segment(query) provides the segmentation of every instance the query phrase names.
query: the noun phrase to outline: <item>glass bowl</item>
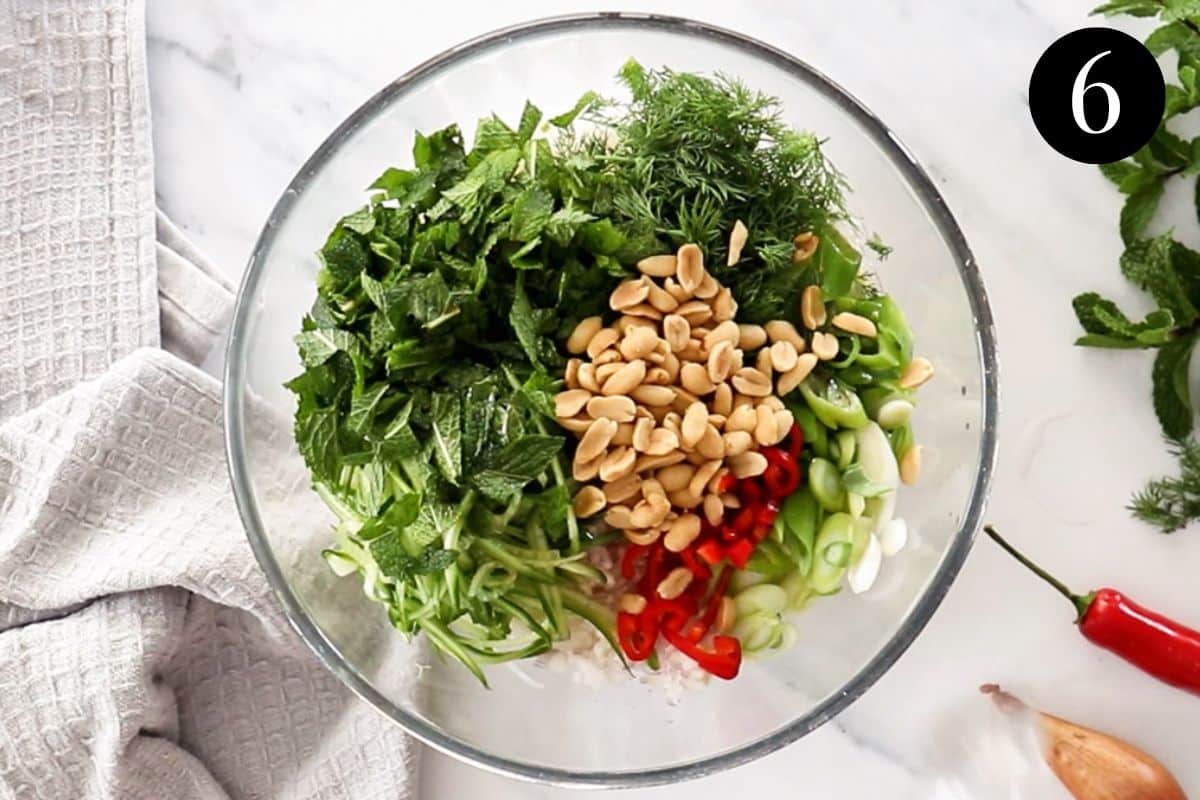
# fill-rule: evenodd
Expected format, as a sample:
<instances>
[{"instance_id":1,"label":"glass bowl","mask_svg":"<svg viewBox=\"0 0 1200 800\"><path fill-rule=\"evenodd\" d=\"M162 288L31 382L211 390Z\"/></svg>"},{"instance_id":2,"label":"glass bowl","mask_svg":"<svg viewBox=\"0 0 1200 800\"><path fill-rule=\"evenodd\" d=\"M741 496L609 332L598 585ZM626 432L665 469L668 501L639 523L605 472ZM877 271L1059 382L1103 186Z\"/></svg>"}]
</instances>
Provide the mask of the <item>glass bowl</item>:
<instances>
[{"instance_id":1,"label":"glass bowl","mask_svg":"<svg viewBox=\"0 0 1200 800\"><path fill-rule=\"evenodd\" d=\"M630 14L602 14L549 19L495 32L452 49L395 80L350 116L315 152L279 199L258 240L241 288L228 353L225 402L228 454L234 491L251 546L293 625L321 660L359 696L424 742L465 761L510 776L568 786L634 787L697 777L744 763L801 738L846 708L884 673L924 627L960 569L980 521L996 452L997 373L992 320L978 271L962 234L928 176L879 119L825 76L782 51L729 31L686 20ZM365 188L388 166L408 166L412 134L459 122L470 139L476 119L495 112L514 121L527 97L549 113L568 108L588 88L617 95L614 74L632 56L648 67L728 74L781 99L786 122L827 138L827 153L849 180L851 212L895 250L876 270L882 285L900 301L917 335L918 349L937 365L938 376L923 388L914 426L925 449L922 481L901 493L899 513L911 525L910 547L886 563L877 585L864 596L845 592L814 604L796 618L800 643L788 651L748 663L733 682L714 681L671 702L658 689L632 681L586 689L552 669L492 667L489 691L453 662L428 662L420 641L409 644L390 627L382 608L367 602L355 578L335 579L319 553L329 540L331 517L308 487L302 461L290 443L293 399L281 385L301 369L292 339L315 294L316 252L336 219L365 202Z\"/></svg>"}]
</instances>

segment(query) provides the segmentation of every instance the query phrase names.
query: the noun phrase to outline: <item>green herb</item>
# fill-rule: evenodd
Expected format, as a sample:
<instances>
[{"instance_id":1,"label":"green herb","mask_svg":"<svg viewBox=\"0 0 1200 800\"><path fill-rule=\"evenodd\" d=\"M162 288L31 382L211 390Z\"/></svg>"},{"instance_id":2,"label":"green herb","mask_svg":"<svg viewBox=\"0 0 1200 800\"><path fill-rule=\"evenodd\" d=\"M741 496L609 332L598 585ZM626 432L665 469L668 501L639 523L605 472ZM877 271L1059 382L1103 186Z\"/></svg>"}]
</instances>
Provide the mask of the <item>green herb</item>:
<instances>
[{"instance_id":1,"label":"green herb","mask_svg":"<svg viewBox=\"0 0 1200 800\"><path fill-rule=\"evenodd\" d=\"M798 132L782 122L778 101L727 77L711 78L668 70L647 70L631 60L619 75L633 97L631 105L606 118L616 134L618 145L610 152L599 137L592 142L594 157L602 163L610 180L598 206L611 214L630 241L649 244L651 251L664 252L691 241L701 246L711 273L732 291L739 304L739 321L762 322L790 315L803 287L815 281L813 271L792 265L793 239L799 232L825 232L833 222L844 219L843 180L827 160L816 135ZM738 265L726 268L729 231L740 218L752 233Z\"/></svg>"},{"instance_id":2,"label":"green herb","mask_svg":"<svg viewBox=\"0 0 1200 800\"><path fill-rule=\"evenodd\" d=\"M1164 533L1171 533L1184 527L1200 517L1200 444L1193 440L1172 443L1172 454L1178 458L1180 469L1179 477L1166 477L1150 481L1141 491L1134 495L1129 507L1134 516L1158 528Z\"/></svg>"},{"instance_id":3,"label":"green herb","mask_svg":"<svg viewBox=\"0 0 1200 800\"><path fill-rule=\"evenodd\" d=\"M338 543L325 557L361 571L369 594L387 606L390 620L404 634L422 633L481 677L480 664L541 652L566 631L562 595L548 588L597 577L579 561L583 541L568 504L573 492L561 467L565 439L546 429L564 361L555 342L582 317L598 312L625 264L626 236L590 213L604 175L585 153L553 151L536 133L542 114L528 104L515 130L496 117L481 120L470 148L454 125L415 140L412 170L389 169L374 183L369 205L341 219L321 250L317 300L296 340L305 371L287 385L297 394L296 439L318 489L339 516ZM551 124L563 127L596 103L590 95Z\"/></svg>"},{"instance_id":4,"label":"green herb","mask_svg":"<svg viewBox=\"0 0 1200 800\"><path fill-rule=\"evenodd\" d=\"M1186 440L1194 430L1194 413L1188 371L1200 328L1200 255L1174 239L1171 232L1155 237L1145 236L1169 181L1179 176L1196 182L1194 192L1199 216L1200 212L1200 142L1200 136L1186 141L1168 127L1173 119L1200 106L1200 86L1196 85L1200 62L1200 6L1190 0L1114 0L1095 9L1094 14L1159 17L1164 23L1146 38L1146 47L1156 56L1172 50L1177 57L1177 84L1167 84L1164 116L1152 139L1128 160L1100 166L1100 171L1127 197L1120 214L1120 232L1126 248L1120 259L1122 274L1151 297L1158 307L1141 321L1132 321L1115 303L1093 292L1076 296L1072 305L1085 334L1075 342L1082 346L1131 349L1157 349L1152 372L1152 400L1162 431L1175 445L1181 468L1180 478L1154 480L1135 496L1130 507L1134 515L1169 533L1200 517L1200 504L1191 499L1200 495L1200 472L1195 444Z\"/></svg>"}]
</instances>

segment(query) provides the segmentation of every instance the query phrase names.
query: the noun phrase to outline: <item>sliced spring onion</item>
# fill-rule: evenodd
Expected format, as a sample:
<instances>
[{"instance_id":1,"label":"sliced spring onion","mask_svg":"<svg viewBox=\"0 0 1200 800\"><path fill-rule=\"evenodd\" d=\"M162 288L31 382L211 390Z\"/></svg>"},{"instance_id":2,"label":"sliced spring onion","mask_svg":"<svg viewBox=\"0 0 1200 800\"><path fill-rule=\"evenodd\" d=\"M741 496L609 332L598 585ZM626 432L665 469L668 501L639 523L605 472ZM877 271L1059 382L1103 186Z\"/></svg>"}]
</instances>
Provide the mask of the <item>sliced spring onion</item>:
<instances>
[{"instance_id":1,"label":"sliced spring onion","mask_svg":"<svg viewBox=\"0 0 1200 800\"><path fill-rule=\"evenodd\" d=\"M801 610L807 603L812 594L811 588L805 575L796 572L784 579L780 585L787 595L788 601L788 609L795 611Z\"/></svg>"},{"instance_id":2,"label":"sliced spring onion","mask_svg":"<svg viewBox=\"0 0 1200 800\"><path fill-rule=\"evenodd\" d=\"M771 614L779 614L788 606L788 597L784 589L777 585L769 583L762 583L738 593L735 597L735 605L738 617L746 616L759 612Z\"/></svg>"},{"instance_id":3,"label":"sliced spring onion","mask_svg":"<svg viewBox=\"0 0 1200 800\"><path fill-rule=\"evenodd\" d=\"M794 543L794 552L797 571L802 575L807 575L811 568L813 547L821 521L821 509L807 484L787 498L778 519L782 520L789 536L786 542ZM792 549L785 543L785 549Z\"/></svg>"},{"instance_id":4,"label":"sliced spring onion","mask_svg":"<svg viewBox=\"0 0 1200 800\"><path fill-rule=\"evenodd\" d=\"M787 404L803 434L805 445L811 449L818 457L827 457L829 453L828 430L802 400L794 399Z\"/></svg>"},{"instance_id":5,"label":"sliced spring onion","mask_svg":"<svg viewBox=\"0 0 1200 800\"><path fill-rule=\"evenodd\" d=\"M867 424L868 420L866 412L858 395L851 387L833 378L822 381L810 375L799 387L804 400L820 422L832 429L848 429L857 430Z\"/></svg>"},{"instance_id":6,"label":"sliced spring onion","mask_svg":"<svg viewBox=\"0 0 1200 800\"><path fill-rule=\"evenodd\" d=\"M851 564L857 563L861 558L867 547L871 534L873 525L873 521L868 518L860 518L855 520L853 539L853 546L851 554Z\"/></svg>"},{"instance_id":7,"label":"sliced spring onion","mask_svg":"<svg viewBox=\"0 0 1200 800\"><path fill-rule=\"evenodd\" d=\"M856 450L856 437L853 431L840 431L835 435L838 451L836 463L839 470L845 470L853 463Z\"/></svg>"},{"instance_id":8,"label":"sliced spring onion","mask_svg":"<svg viewBox=\"0 0 1200 800\"><path fill-rule=\"evenodd\" d=\"M884 430L891 430L908 424L914 410L913 404L905 399L896 398L883 402L874 418Z\"/></svg>"},{"instance_id":9,"label":"sliced spring onion","mask_svg":"<svg viewBox=\"0 0 1200 800\"><path fill-rule=\"evenodd\" d=\"M845 502L845 495L839 474L833 463L822 458L814 458L809 467L809 486L815 499L827 511L834 512L842 510Z\"/></svg>"},{"instance_id":10,"label":"sliced spring onion","mask_svg":"<svg viewBox=\"0 0 1200 800\"><path fill-rule=\"evenodd\" d=\"M775 646L775 649L782 650L787 650L795 646L798 636L795 626L788 622L783 622L778 626L780 633L780 638L778 642Z\"/></svg>"},{"instance_id":11,"label":"sliced spring onion","mask_svg":"<svg viewBox=\"0 0 1200 800\"><path fill-rule=\"evenodd\" d=\"M880 541L881 549L884 556L889 557L896 555L906 546L908 538L908 528L906 522L899 518L894 518L884 526L878 537Z\"/></svg>"},{"instance_id":12,"label":"sliced spring onion","mask_svg":"<svg viewBox=\"0 0 1200 800\"><path fill-rule=\"evenodd\" d=\"M732 632L741 642L743 650L749 652L755 652L764 649L770 645L780 621L779 615L757 612L739 618L736 623Z\"/></svg>"},{"instance_id":13,"label":"sliced spring onion","mask_svg":"<svg viewBox=\"0 0 1200 800\"><path fill-rule=\"evenodd\" d=\"M358 562L341 551L328 548L322 551L322 555L333 572L337 577L345 577L355 572L359 566Z\"/></svg>"},{"instance_id":14,"label":"sliced spring onion","mask_svg":"<svg viewBox=\"0 0 1200 800\"><path fill-rule=\"evenodd\" d=\"M766 576L749 569L735 570L730 578L730 586L731 592L736 593L761 583L767 580Z\"/></svg>"},{"instance_id":15,"label":"sliced spring onion","mask_svg":"<svg viewBox=\"0 0 1200 800\"><path fill-rule=\"evenodd\" d=\"M847 491L857 494L864 498L871 497L877 497L895 491L895 487L886 484L873 481L868 476L865 469L859 464L853 464L842 473L841 480L842 484Z\"/></svg>"},{"instance_id":16,"label":"sliced spring onion","mask_svg":"<svg viewBox=\"0 0 1200 800\"><path fill-rule=\"evenodd\" d=\"M834 513L825 520L818 534L814 548L815 555L808 580L809 584L814 591L820 594L832 593L838 589L850 557L854 528L854 519L847 513Z\"/></svg>"},{"instance_id":17,"label":"sliced spring onion","mask_svg":"<svg viewBox=\"0 0 1200 800\"><path fill-rule=\"evenodd\" d=\"M847 570L847 584L855 594L860 594L868 590L874 584L879 572L883 557L881 545L876 537L872 534L868 534L867 544L861 558Z\"/></svg>"},{"instance_id":18,"label":"sliced spring onion","mask_svg":"<svg viewBox=\"0 0 1200 800\"><path fill-rule=\"evenodd\" d=\"M850 515L856 519L860 518L865 513L866 507L866 500L864 496L858 493L851 491L847 491L846 496L846 509Z\"/></svg>"}]
</instances>

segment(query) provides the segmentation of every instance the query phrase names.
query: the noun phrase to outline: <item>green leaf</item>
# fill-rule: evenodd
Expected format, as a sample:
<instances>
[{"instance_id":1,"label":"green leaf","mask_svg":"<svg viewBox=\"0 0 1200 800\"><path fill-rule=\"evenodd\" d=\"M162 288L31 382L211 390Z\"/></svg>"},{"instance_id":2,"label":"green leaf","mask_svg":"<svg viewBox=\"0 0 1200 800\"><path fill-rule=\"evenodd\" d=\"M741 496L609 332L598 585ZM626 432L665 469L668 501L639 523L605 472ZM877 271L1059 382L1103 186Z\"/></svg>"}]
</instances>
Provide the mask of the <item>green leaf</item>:
<instances>
[{"instance_id":1,"label":"green leaf","mask_svg":"<svg viewBox=\"0 0 1200 800\"><path fill-rule=\"evenodd\" d=\"M357 395L352 398L350 413L347 418L347 426L353 431L361 435L366 433L373 423L375 414L384 395L390 387L388 383L382 382Z\"/></svg>"},{"instance_id":2,"label":"green leaf","mask_svg":"<svg viewBox=\"0 0 1200 800\"><path fill-rule=\"evenodd\" d=\"M414 139L413 156L415 166L420 170L430 170L434 172L451 172L465 163L465 156L461 131L455 123L428 136L417 132Z\"/></svg>"},{"instance_id":3,"label":"green leaf","mask_svg":"<svg viewBox=\"0 0 1200 800\"><path fill-rule=\"evenodd\" d=\"M338 433L339 417L337 410L332 408L319 408L304 414L297 414L295 426L295 436L299 450L313 474L317 481L330 481L336 477L341 467L341 451Z\"/></svg>"},{"instance_id":4,"label":"green leaf","mask_svg":"<svg viewBox=\"0 0 1200 800\"><path fill-rule=\"evenodd\" d=\"M573 206L569 205L554 212L549 219L545 228L546 235L557 244L564 247L568 245L582 225L595 219L593 215Z\"/></svg>"},{"instance_id":5,"label":"green leaf","mask_svg":"<svg viewBox=\"0 0 1200 800\"><path fill-rule=\"evenodd\" d=\"M376 223L374 212L370 206L365 206L357 211L342 218L340 222L340 225L359 234L364 235L370 234L374 228Z\"/></svg>"},{"instance_id":6,"label":"green leaf","mask_svg":"<svg viewBox=\"0 0 1200 800\"><path fill-rule=\"evenodd\" d=\"M345 352L355 358L361 353L361 345L357 336L348 330L321 328L300 333L294 338L302 361L306 367L318 366L326 362L336 353L340 351Z\"/></svg>"},{"instance_id":7,"label":"green leaf","mask_svg":"<svg viewBox=\"0 0 1200 800\"><path fill-rule=\"evenodd\" d=\"M1120 232L1123 240L1128 245L1134 242L1146 227L1156 210L1163 193L1163 181L1160 179L1146 185L1129 195L1121 211L1120 218Z\"/></svg>"},{"instance_id":8,"label":"green leaf","mask_svg":"<svg viewBox=\"0 0 1200 800\"><path fill-rule=\"evenodd\" d=\"M398 534L418 519L422 499L419 494L414 492L404 494L394 500L388 507L384 513L369 520L360 528L356 535L361 541L367 541L391 534Z\"/></svg>"},{"instance_id":9,"label":"green leaf","mask_svg":"<svg viewBox=\"0 0 1200 800\"><path fill-rule=\"evenodd\" d=\"M401 581L416 575L434 574L442 571L456 561L457 555L456 551L439 548L429 548L414 556L408 555L399 537L388 537L372 541L370 545L371 554L380 570L385 576Z\"/></svg>"},{"instance_id":10,"label":"green leaf","mask_svg":"<svg viewBox=\"0 0 1200 800\"><path fill-rule=\"evenodd\" d=\"M1163 0L1162 18L1165 20L1185 20L1193 18L1200 17L1200 0Z\"/></svg>"},{"instance_id":11,"label":"green leaf","mask_svg":"<svg viewBox=\"0 0 1200 800\"><path fill-rule=\"evenodd\" d=\"M1093 9L1091 14L1102 14L1108 16L1113 16L1122 14L1139 17L1157 16L1162 7L1157 0L1112 0Z\"/></svg>"},{"instance_id":12,"label":"green leaf","mask_svg":"<svg viewBox=\"0 0 1200 800\"><path fill-rule=\"evenodd\" d=\"M1157 162L1172 170L1183 169L1189 165L1191 158L1191 148L1189 144L1179 137L1161 125L1151 139L1147 146Z\"/></svg>"},{"instance_id":13,"label":"green leaf","mask_svg":"<svg viewBox=\"0 0 1200 800\"><path fill-rule=\"evenodd\" d=\"M1187 254L1177 250L1178 245L1168 234L1151 239L1139 240L1129 245L1121 257L1121 269L1123 274L1138 287L1150 293L1160 307L1170 312L1177 325L1190 325L1197 317L1196 307L1190 299L1180 276L1180 268L1186 268L1188 259Z\"/></svg>"},{"instance_id":14,"label":"green leaf","mask_svg":"<svg viewBox=\"0 0 1200 800\"><path fill-rule=\"evenodd\" d=\"M1188 382L1188 371L1192 354L1196 341L1194 335L1163 346L1157 353L1152 372L1154 407L1163 432L1171 438L1182 439L1189 435L1193 428L1193 413Z\"/></svg>"},{"instance_id":15,"label":"green leaf","mask_svg":"<svg viewBox=\"0 0 1200 800\"><path fill-rule=\"evenodd\" d=\"M579 229L580 244L585 249L593 253L601 255L612 255L618 253L624 246L627 238L606 218L582 224Z\"/></svg>"},{"instance_id":16,"label":"green leaf","mask_svg":"<svg viewBox=\"0 0 1200 800\"><path fill-rule=\"evenodd\" d=\"M492 457L483 468L472 477L472 482L484 495L502 502L507 500L548 468L561 449L564 441L561 437L538 435L528 435L509 443Z\"/></svg>"},{"instance_id":17,"label":"green leaf","mask_svg":"<svg viewBox=\"0 0 1200 800\"><path fill-rule=\"evenodd\" d=\"M1141 175L1143 171L1138 165L1128 160L1114 162L1099 165L1099 169L1103 175L1119 187L1126 181Z\"/></svg>"},{"instance_id":18,"label":"green leaf","mask_svg":"<svg viewBox=\"0 0 1200 800\"><path fill-rule=\"evenodd\" d=\"M331 291L341 291L361 273L365 270L368 264L368 250L363 240L351 231L339 225L332 233L318 255L323 265L323 270L318 279L320 286Z\"/></svg>"},{"instance_id":19,"label":"green leaf","mask_svg":"<svg viewBox=\"0 0 1200 800\"><path fill-rule=\"evenodd\" d=\"M554 200L549 191L540 186L534 186L525 190L513 201L511 215L509 222L509 236L512 240L520 242L529 242L536 239L546 227L552 217Z\"/></svg>"},{"instance_id":20,"label":"green leaf","mask_svg":"<svg viewBox=\"0 0 1200 800\"><path fill-rule=\"evenodd\" d=\"M551 118L550 123L559 128L565 128L570 126L580 114L598 107L601 102L600 96L595 91L588 91L582 95L571 110Z\"/></svg>"},{"instance_id":21,"label":"green leaf","mask_svg":"<svg viewBox=\"0 0 1200 800\"><path fill-rule=\"evenodd\" d=\"M519 276L514 288L513 303L508 315L509 322L519 343L532 364L536 367L543 367L544 358L546 354L544 340L538 329L538 323L524 288L523 274Z\"/></svg>"},{"instance_id":22,"label":"green leaf","mask_svg":"<svg viewBox=\"0 0 1200 800\"><path fill-rule=\"evenodd\" d=\"M411 554L418 554L434 542L442 540L445 533L457 523L458 513L457 507L448 503L431 500L427 498L422 504L416 520L404 529L401 535L406 551Z\"/></svg>"},{"instance_id":23,"label":"green leaf","mask_svg":"<svg viewBox=\"0 0 1200 800\"><path fill-rule=\"evenodd\" d=\"M435 459L443 476L452 483L457 483L462 476L462 422L461 405L457 396L447 392L434 394L432 401L432 431L431 440Z\"/></svg>"},{"instance_id":24,"label":"green leaf","mask_svg":"<svg viewBox=\"0 0 1200 800\"><path fill-rule=\"evenodd\" d=\"M542 118L542 113L540 109L527 100L523 109L517 132L517 139L522 144L527 143L532 137L536 131L538 125Z\"/></svg>"},{"instance_id":25,"label":"green leaf","mask_svg":"<svg viewBox=\"0 0 1200 800\"><path fill-rule=\"evenodd\" d=\"M1184 23L1176 21L1157 28L1145 39L1145 46L1150 52L1157 57L1172 49L1186 49L1192 47L1196 34L1190 30Z\"/></svg>"},{"instance_id":26,"label":"green leaf","mask_svg":"<svg viewBox=\"0 0 1200 800\"><path fill-rule=\"evenodd\" d=\"M560 385L559 381L552 377L544 371L539 369L534 371L521 387L520 396L529 406L535 412L549 419L556 420L557 416L553 397Z\"/></svg>"}]
</instances>

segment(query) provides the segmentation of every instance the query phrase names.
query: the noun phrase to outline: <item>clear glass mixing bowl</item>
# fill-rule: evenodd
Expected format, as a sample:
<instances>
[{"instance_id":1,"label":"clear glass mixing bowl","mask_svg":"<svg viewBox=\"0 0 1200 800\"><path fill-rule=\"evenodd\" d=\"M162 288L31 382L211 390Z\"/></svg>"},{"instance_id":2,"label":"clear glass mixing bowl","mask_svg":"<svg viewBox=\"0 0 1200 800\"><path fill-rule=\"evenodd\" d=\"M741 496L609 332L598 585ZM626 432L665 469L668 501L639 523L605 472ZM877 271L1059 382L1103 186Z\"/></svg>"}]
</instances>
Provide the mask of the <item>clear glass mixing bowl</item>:
<instances>
[{"instance_id":1,"label":"clear glass mixing bowl","mask_svg":"<svg viewBox=\"0 0 1200 800\"><path fill-rule=\"evenodd\" d=\"M691 778L738 765L792 742L829 720L869 688L909 645L931 616L966 557L982 513L995 453L997 379L992 320L979 274L962 234L928 176L882 123L829 79L786 53L728 31L685 20L635 15L607 14L540 21L487 35L440 55L386 86L331 134L286 189L262 231L242 285L228 352L225 405L229 459L235 496L253 549L294 626L323 662L362 698L426 743L473 764L515 777L575 786L636 786ZM899 511L913 532L909 549L887 563L873 591L859 597L846 592L814 604L798 618L799 644L787 652L747 663L735 682L715 681L670 705L657 690L634 682L588 690L549 670L492 668L490 691L453 663L429 663L419 643L409 645L390 628L382 609L368 602L354 578L336 579L319 555L329 538L331 517L308 488L301 459L290 445L292 397L281 385L301 368L291 339L313 298L317 250L336 219L364 202L364 188L387 166L408 164L412 135L458 121L470 137L475 120L493 112L515 119L527 97L549 113L568 108L588 88L616 95L615 72L629 58L682 71L722 71L781 99L787 122L828 138L827 152L849 180L851 211L895 250L877 270L883 287L898 298L938 376L923 388L915 426L926 453L922 481L901 495Z\"/></svg>"}]
</instances>

